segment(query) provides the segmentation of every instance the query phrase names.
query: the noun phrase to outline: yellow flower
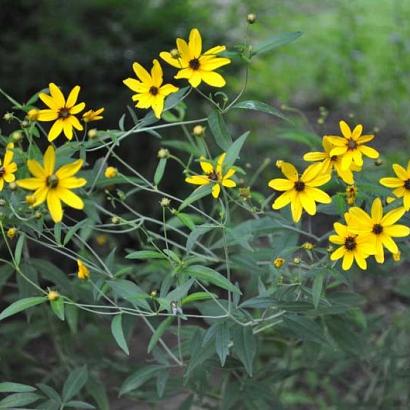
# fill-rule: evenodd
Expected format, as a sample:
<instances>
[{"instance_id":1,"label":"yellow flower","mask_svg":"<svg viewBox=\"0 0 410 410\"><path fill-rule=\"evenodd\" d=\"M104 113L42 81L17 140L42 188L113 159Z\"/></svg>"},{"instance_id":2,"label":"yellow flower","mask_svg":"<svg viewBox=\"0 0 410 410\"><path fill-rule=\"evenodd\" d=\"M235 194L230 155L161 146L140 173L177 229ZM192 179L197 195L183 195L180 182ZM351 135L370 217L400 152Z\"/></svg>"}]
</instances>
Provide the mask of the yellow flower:
<instances>
[{"instance_id":1,"label":"yellow flower","mask_svg":"<svg viewBox=\"0 0 410 410\"><path fill-rule=\"evenodd\" d=\"M410 233L410 228L395 223L404 215L405 211L403 207L394 209L383 215L383 210L382 203L380 198L376 198L373 202L370 215L360 208L354 207L349 210L348 225L351 232L358 234L366 234L374 241L376 249L375 258L378 263L384 263L384 246L393 254L398 253L398 248L392 237L407 237Z\"/></svg>"},{"instance_id":2,"label":"yellow flower","mask_svg":"<svg viewBox=\"0 0 410 410\"><path fill-rule=\"evenodd\" d=\"M353 174L352 171L360 171L361 167L354 164L354 163L347 169L342 169L342 155L330 155L331 151L335 146L330 142L329 137L324 136L322 143L324 150L323 152L311 152L304 154L303 160L312 162L321 161L323 168L323 172L327 172L331 173L334 168L339 176L345 183L352 185L354 182Z\"/></svg>"},{"instance_id":3,"label":"yellow flower","mask_svg":"<svg viewBox=\"0 0 410 410\"><path fill-rule=\"evenodd\" d=\"M71 191L72 189L79 188L85 185L87 181L83 178L73 177L80 169L83 163L81 159L68 164L64 165L55 171L55 151L53 147L49 146L44 155L43 160L44 166L40 165L36 160L27 160L27 167L34 178L28 178L17 181L18 186L28 190L33 190L36 200L32 207L36 207L46 201L52 220L56 223L61 222L63 215L63 211L61 201L67 205L76 209L83 209L84 204L81 198Z\"/></svg>"},{"instance_id":4,"label":"yellow flower","mask_svg":"<svg viewBox=\"0 0 410 410\"><path fill-rule=\"evenodd\" d=\"M283 258L282 258L279 257L274 259L273 264L277 269L279 269L284 265L285 261Z\"/></svg>"},{"instance_id":5,"label":"yellow flower","mask_svg":"<svg viewBox=\"0 0 410 410\"><path fill-rule=\"evenodd\" d=\"M105 173L105 177L110 179L116 177L118 175L118 171L117 168L110 166L106 168Z\"/></svg>"},{"instance_id":6,"label":"yellow flower","mask_svg":"<svg viewBox=\"0 0 410 410\"><path fill-rule=\"evenodd\" d=\"M137 102L135 107L145 109L152 108L156 117L159 119L164 108L164 100L169 94L177 92L178 88L171 84L163 84L163 72L158 60L155 59L150 73L136 61L133 65L133 69L138 79L128 78L122 82L135 93L132 97L132 100Z\"/></svg>"},{"instance_id":7,"label":"yellow flower","mask_svg":"<svg viewBox=\"0 0 410 410\"><path fill-rule=\"evenodd\" d=\"M58 299L60 295L59 294L57 291L53 290L49 290L48 294L47 295L49 301L54 301Z\"/></svg>"},{"instance_id":8,"label":"yellow flower","mask_svg":"<svg viewBox=\"0 0 410 410\"><path fill-rule=\"evenodd\" d=\"M15 237L17 233L17 229L14 227L12 227L7 230L6 234L9 239L14 239L14 237Z\"/></svg>"},{"instance_id":9,"label":"yellow flower","mask_svg":"<svg viewBox=\"0 0 410 410\"><path fill-rule=\"evenodd\" d=\"M77 259L78 269L78 274L77 272L78 279L83 280L85 280L89 278L90 274L89 270L85 264L79 259Z\"/></svg>"},{"instance_id":10,"label":"yellow flower","mask_svg":"<svg viewBox=\"0 0 410 410\"><path fill-rule=\"evenodd\" d=\"M228 169L224 175L223 170L223 164L226 154L224 153L217 158L216 168L212 163L208 161L203 157L200 158L200 164L202 171L206 174L202 175L196 175L188 177L184 180L188 183L196 185L204 185L213 184L212 191L212 195L214 198L218 198L221 190L221 186L228 188L236 187L236 182L230 179L235 173L237 171L233 168Z\"/></svg>"},{"instance_id":11,"label":"yellow flower","mask_svg":"<svg viewBox=\"0 0 410 410\"><path fill-rule=\"evenodd\" d=\"M17 170L17 166L15 162L13 162L13 158L14 154L13 152L14 144L9 142L6 147L6 151L4 155L3 163L0 162L0 191L2 191L4 187L4 182L11 183L15 181L15 176L14 174Z\"/></svg>"},{"instance_id":12,"label":"yellow flower","mask_svg":"<svg viewBox=\"0 0 410 410\"><path fill-rule=\"evenodd\" d=\"M374 139L374 135L362 135L363 126L359 124L352 131L346 122L340 120L339 125L343 136L326 136L329 142L335 146L330 152L330 156L342 156L341 165L341 170L348 170L351 166L353 162L356 166L361 167L363 164L363 155L374 159L378 158L379 154L375 149L363 144Z\"/></svg>"},{"instance_id":13,"label":"yellow flower","mask_svg":"<svg viewBox=\"0 0 410 410\"><path fill-rule=\"evenodd\" d=\"M48 139L50 142L54 140L63 132L68 140L73 139L73 128L82 131L83 127L75 115L80 113L85 107L85 103L77 103L78 96L80 89L78 85L73 88L66 99L61 91L54 83L50 83L49 86L50 95L41 92L38 97L48 106L48 109L39 110L37 121L55 121L48 133Z\"/></svg>"},{"instance_id":14,"label":"yellow flower","mask_svg":"<svg viewBox=\"0 0 410 410\"><path fill-rule=\"evenodd\" d=\"M407 169L398 164L393 164L393 169L397 177L398 178L390 177L380 179L380 184L386 187L390 188L394 188L392 192L398 198L403 198L403 204L406 210L410 210L410 159L407 165Z\"/></svg>"},{"instance_id":15,"label":"yellow flower","mask_svg":"<svg viewBox=\"0 0 410 410\"><path fill-rule=\"evenodd\" d=\"M176 42L179 53L161 52L160 57L172 66L179 69L178 73L176 74L175 79L187 79L193 88L198 87L202 81L213 87L223 87L226 83L223 77L218 73L214 72L214 70L230 63L230 59L222 57L216 55L226 50L226 46L215 46L202 54L202 38L197 28L191 30L188 43L179 37Z\"/></svg>"},{"instance_id":16,"label":"yellow flower","mask_svg":"<svg viewBox=\"0 0 410 410\"><path fill-rule=\"evenodd\" d=\"M283 161L280 169L287 179L279 178L270 180L268 184L270 188L280 191L286 191L277 198L271 207L276 210L285 207L290 203L293 221L298 222L301 217L303 209L310 215L316 215L316 202L323 203L330 203L331 199L327 193L317 188L327 183L330 179L330 173L323 173L321 164L313 164L306 168L306 169L300 177L294 165Z\"/></svg>"},{"instance_id":17,"label":"yellow flower","mask_svg":"<svg viewBox=\"0 0 410 410\"><path fill-rule=\"evenodd\" d=\"M333 224L337 235L330 235L329 241L340 246L331 254L330 259L334 261L343 258L342 265L342 270L348 270L352 265L354 260L361 269L366 270L367 268L367 264L366 260L370 254L374 254L374 244L367 235L358 235L350 231L349 227L337 222Z\"/></svg>"},{"instance_id":18,"label":"yellow flower","mask_svg":"<svg viewBox=\"0 0 410 410\"><path fill-rule=\"evenodd\" d=\"M92 109L84 113L82 116L83 121L87 123L89 122L96 121L103 119L103 116L101 115L105 110L105 108L100 108L96 110L92 110Z\"/></svg>"}]
</instances>

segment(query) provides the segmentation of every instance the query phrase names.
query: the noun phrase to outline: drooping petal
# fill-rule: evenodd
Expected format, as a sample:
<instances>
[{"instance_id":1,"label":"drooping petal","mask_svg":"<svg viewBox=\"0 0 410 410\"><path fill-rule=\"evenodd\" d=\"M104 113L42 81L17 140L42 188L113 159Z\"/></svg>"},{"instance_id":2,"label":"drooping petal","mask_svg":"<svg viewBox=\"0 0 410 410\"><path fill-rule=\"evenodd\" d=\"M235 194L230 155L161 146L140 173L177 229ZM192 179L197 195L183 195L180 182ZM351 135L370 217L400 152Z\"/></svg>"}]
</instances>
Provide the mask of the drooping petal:
<instances>
[{"instance_id":1,"label":"drooping petal","mask_svg":"<svg viewBox=\"0 0 410 410\"><path fill-rule=\"evenodd\" d=\"M56 223L60 222L61 221L63 216L63 212L61 202L58 195L57 190L53 189L50 189L47 194L47 206L51 216L52 220Z\"/></svg>"},{"instance_id":2,"label":"drooping petal","mask_svg":"<svg viewBox=\"0 0 410 410\"><path fill-rule=\"evenodd\" d=\"M221 74L211 71L207 72L202 72L201 75L203 81L209 85L215 87L221 87L225 86L226 82L224 78L223 78Z\"/></svg>"},{"instance_id":3,"label":"drooping petal","mask_svg":"<svg viewBox=\"0 0 410 410\"><path fill-rule=\"evenodd\" d=\"M367 264L366 259L362 257L356 252L355 251L354 256L355 260L360 269L365 270L367 269Z\"/></svg>"},{"instance_id":4,"label":"drooping petal","mask_svg":"<svg viewBox=\"0 0 410 410\"><path fill-rule=\"evenodd\" d=\"M64 123L62 119L57 119L52 126L49 131L48 136L48 140L51 142L55 140L61 133L63 131Z\"/></svg>"},{"instance_id":5,"label":"drooping petal","mask_svg":"<svg viewBox=\"0 0 410 410\"><path fill-rule=\"evenodd\" d=\"M343 270L349 270L351 267L353 263L354 257L353 253L349 251L347 251L344 256L343 258L342 267Z\"/></svg>"},{"instance_id":6,"label":"drooping petal","mask_svg":"<svg viewBox=\"0 0 410 410\"><path fill-rule=\"evenodd\" d=\"M221 189L220 185L217 183L213 185L212 190L212 195L215 199L218 198L220 193Z\"/></svg>"}]
</instances>

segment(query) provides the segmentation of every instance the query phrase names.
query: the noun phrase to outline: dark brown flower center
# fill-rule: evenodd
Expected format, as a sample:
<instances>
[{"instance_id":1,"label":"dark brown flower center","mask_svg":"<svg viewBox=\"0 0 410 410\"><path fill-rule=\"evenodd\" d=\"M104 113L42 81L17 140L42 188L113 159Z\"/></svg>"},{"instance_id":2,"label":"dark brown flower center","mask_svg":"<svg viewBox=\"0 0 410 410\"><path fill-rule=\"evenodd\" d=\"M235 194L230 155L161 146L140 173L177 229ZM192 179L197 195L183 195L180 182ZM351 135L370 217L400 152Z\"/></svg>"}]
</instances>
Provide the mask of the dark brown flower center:
<instances>
[{"instance_id":1,"label":"dark brown flower center","mask_svg":"<svg viewBox=\"0 0 410 410\"><path fill-rule=\"evenodd\" d=\"M208 179L210 179L212 181L218 181L219 179L219 174L214 171L211 172L207 174Z\"/></svg>"},{"instance_id":2,"label":"dark brown flower center","mask_svg":"<svg viewBox=\"0 0 410 410\"><path fill-rule=\"evenodd\" d=\"M154 96L156 96L159 92L159 91L158 87L152 86L151 86L149 90L149 93Z\"/></svg>"},{"instance_id":3,"label":"dark brown flower center","mask_svg":"<svg viewBox=\"0 0 410 410\"><path fill-rule=\"evenodd\" d=\"M59 180L57 176L53 174L49 176L48 176L46 180L46 185L50 188L56 188L58 186Z\"/></svg>"},{"instance_id":4,"label":"dark brown flower center","mask_svg":"<svg viewBox=\"0 0 410 410\"><path fill-rule=\"evenodd\" d=\"M64 119L70 116L70 112L68 108L64 107L59 110L59 117Z\"/></svg>"},{"instance_id":5,"label":"dark brown flower center","mask_svg":"<svg viewBox=\"0 0 410 410\"><path fill-rule=\"evenodd\" d=\"M381 234L383 231L383 226L379 224L375 224L373 227L372 232L377 235Z\"/></svg>"},{"instance_id":6,"label":"dark brown flower center","mask_svg":"<svg viewBox=\"0 0 410 410\"><path fill-rule=\"evenodd\" d=\"M193 70L198 70L200 66L200 64L199 59L195 58L189 61L189 67Z\"/></svg>"},{"instance_id":7,"label":"dark brown flower center","mask_svg":"<svg viewBox=\"0 0 410 410\"><path fill-rule=\"evenodd\" d=\"M410 190L410 179L407 179L404 183L404 187L406 190Z\"/></svg>"},{"instance_id":8,"label":"dark brown flower center","mask_svg":"<svg viewBox=\"0 0 410 410\"><path fill-rule=\"evenodd\" d=\"M334 156L331 156L330 160L332 161L336 161L337 160L337 156L336 155L332 155Z\"/></svg>"},{"instance_id":9,"label":"dark brown flower center","mask_svg":"<svg viewBox=\"0 0 410 410\"><path fill-rule=\"evenodd\" d=\"M0 169L0 177L3 177L5 173L5 169L4 166L1 166Z\"/></svg>"},{"instance_id":10,"label":"dark brown flower center","mask_svg":"<svg viewBox=\"0 0 410 410\"><path fill-rule=\"evenodd\" d=\"M294 183L294 187L296 191L300 192L304 190L305 188L305 183L301 181L297 181Z\"/></svg>"},{"instance_id":11,"label":"dark brown flower center","mask_svg":"<svg viewBox=\"0 0 410 410\"><path fill-rule=\"evenodd\" d=\"M347 145L349 150L353 150L357 148L357 142L352 139L349 139Z\"/></svg>"},{"instance_id":12,"label":"dark brown flower center","mask_svg":"<svg viewBox=\"0 0 410 410\"><path fill-rule=\"evenodd\" d=\"M355 237L349 236L347 237L346 237L344 245L347 250L351 251L355 249L357 245L356 242Z\"/></svg>"}]
</instances>

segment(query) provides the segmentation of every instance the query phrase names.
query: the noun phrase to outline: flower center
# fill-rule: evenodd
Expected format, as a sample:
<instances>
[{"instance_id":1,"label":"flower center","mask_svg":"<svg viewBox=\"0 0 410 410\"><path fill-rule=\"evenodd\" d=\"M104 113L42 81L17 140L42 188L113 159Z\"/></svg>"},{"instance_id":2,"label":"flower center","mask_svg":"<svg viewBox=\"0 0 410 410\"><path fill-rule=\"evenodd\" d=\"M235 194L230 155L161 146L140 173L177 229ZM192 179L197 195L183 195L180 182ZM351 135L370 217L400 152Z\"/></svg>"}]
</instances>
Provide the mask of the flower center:
<instances>
[{"instance_id":1,"label":"flower center","mask_svg":"<svg viewBox=\"0 0 410 410\"><path fill-rule=\"evenodd\" d=\"M406 190L410 190L410 179L407 179L404 183L404 187Z\"/></svg>"},{"instance_id":2,"label":"flower center","mask_svg":"<svg viewBox=\"0 0 410 410\"><path fill-rule=\"evenodd\" d=\"M54 174L48 176L46 180L46 185L50 188L56 188L58 185L59 181L58 177Z\"/></svg>"},{"instance_id":3,"label":"flower center","mask_svg":"<svg viewBox=\"0 0 410 410\"><path fill-rule=\"evenodd\" d=\"M297 192L300 192L304 190L305 188L305 183L301 181L297 181L294 183L294 187Z\"/></svg>"},{"instance_id":4,"label":"flower center","mask_svg":"<svg viewBox=\"0 0 410 410\"><path fill-rule=\"evenodd\" d=\"M0 177L3 177L5 173L5 169L4 166L1 166L0 169Z\"/></svg>"},{"instance_id":5,"label":"flower center","mask_svg":"<svg viewBox=\"0 0 410 410\"><path fill-rule=\"evenodd\" d=\"M351 251L355 249L356 247L356 242L355 237L349 236L347 237L346 237L344 245L347 250Z\"/></svg>"},{"instance_id":6,"label":"flower center","mask_svg":"<svg viewBox=\"0 0 410 410\"><path fill-rule=\"evenodd\" d=\"M68 108L64 107L59 110L59 117L65 119L69 117L70 116L70 112Z\"/></svg>"},{"instance_id":7,"label":"flower center","mask_svg":"<svg viewBox=\"0 0 410 410\"><path fill-rule=\"evenodd\" d=\"M209 173L208 172L207 176L209 180L214 181L218 181L219 179L219 174L214 171L213 171Z\"/></svg>"},{"instance_id":8,"label":"flower center","mask_svg":"<svg viewBox=\"0 0 410 410\"><path fill-rule=\"evenodd\" d=\"M198 70L200 66L200 64L199 59L195 58L189 61L189 67L193 70Z\"/></svg>"},{"instance_id":9,"label":"flower center","mask_svg":"<svg viewBox=\"0 0 410 410\"><path fill-rule=\"evenodd\" d=\"M330 157L330 160L334 162L335 161L337 160L337 156L335 155L334 155Z\"/></svg>"},{"instance_id":10,"label":"flower center","mask_svg":"<svg viewBox=\"0 0 410 410\"><path fill-rule=\"evenodd\" d=\"M352 139L349 139L347 145L349 150L353 150L357 148L357 142Z\"/></svg>"},{"instance_id":11,"label":"flower center","mask_svg":"<svg viewBox=\"0 0 410 410\"><path fill-rule=\"evenodd\" d=\"M149 93L154 96L155 96L159 93L159 89L157 87L153 86L151 86L149 90Z\"/></svg>"},{"instance_id":12,"label":"flower center","mask_svg":"<svg viewBox=\"0 0 410 410\"><path fill-rule=\"evenodd\" d=\"M375 224L373 227L372 232L377 235L381 234L383 231L383 226L379 224Z\"/></svg>"}]
</instances>

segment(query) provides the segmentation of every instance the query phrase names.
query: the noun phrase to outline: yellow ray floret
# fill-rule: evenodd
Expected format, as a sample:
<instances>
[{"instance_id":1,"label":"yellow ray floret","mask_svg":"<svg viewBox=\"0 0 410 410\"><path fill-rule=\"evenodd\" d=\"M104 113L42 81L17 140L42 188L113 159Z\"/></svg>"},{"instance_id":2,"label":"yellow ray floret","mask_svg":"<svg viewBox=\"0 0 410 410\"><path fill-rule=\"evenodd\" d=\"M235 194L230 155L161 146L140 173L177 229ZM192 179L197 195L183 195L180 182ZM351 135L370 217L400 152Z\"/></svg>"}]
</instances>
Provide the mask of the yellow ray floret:
<instances>
[{"instance_id":1,"label":"yellow ray floret","mask_svg":"<svg viewBox=\"0 0 410 410\"><path fill-rule=\"evenodd\" d=\"M90 274L89 270L85 264L79 259L77 259L78 268L77 275L78 279L83 280L85 280L89 278Z\"/></svg>"},{"instance_id":2,"label":"yellow ray floret","mask_svg":"<svg viewBox=\"0 0 410 410\"><path fill-rule=\"evenodd\" d=\"M17 164L13 161L14 151L13 153L14 146L13 142L6 145L6 149L2 163L0 159L0 191L2 191L4 187L4 183L10 183L15 181L15 175L14 175L17 170Z\"/></svg>"},{"instance_id":3,"label":"yellow ray floret","mask_svg":"<svg viewBox=\"0 0 410 410\"><path fill-rule=\"evenodd\" d=\"M179 37L176 41L177 47L177 52L161 52L160 57L172 66L179 69L175 77L177 79L187 79L192 87L198 87L202 81L211 86L216 87L223 87L226 83L221 74L215 72L215 70L230 63L231 59L216 56L226 50L225 46L216 46L202 53L202 39L198 29L193 28L190 33L188 43Z\"/></svg>"},{"instance_id":4,"label":"yellow ray floret","mask_svg":"<svg viewBox=\"0 0 410 410\"><path fill-rule=\"evenodd\" d=\"M410 228L404 225L395 224L405 213L405 209L402 207L391 210L384 215L383 207L380 198L376 198L373 202L370 215L360 208L354 207L349 210L348 225L351 232L358 234L366 234L374 241L376 249L375 258L378 263L384 263L384 247L389 250L392 254L396 254L399 250L393 238L396 237L407 237L410 233Z\"/></svg>"},{"instance_id":5,"label":"yellow ray floret","mask_svg":"<svg viewBox=\"0 0 410 410\"><path fill-rule=\"evenodd\" d=\"M348 170L353 163L360 168L363 164L363 155L373 159L378 158L379 154L375 149L363 144L374 139L374 135L362 135L363 126L359 124L352 131L349 126L345 121L340 121L339 125L343 136L326 136L329 142L334 145L330 152L330 156L341 156L341 169Z\"/></svg>"},{"instance_id":6,"label":"yellow ray floret","mask_svg":"<svg viewBox=\"0 0 410 410\"><path fill-rule=\"evenodd\" d=\"M78 85L73 88L66 99L61 91L54 83L50 83L49 86L50 95L40 92L39 97L49 108L41 110L37 113L37 121L55 121L48 133L48 139L50 142L54 140L63 132L67 139L70 140L73 138L73 128L80 131L84 129L76 116L78 114L85 109L85 102L77 103L78 96L80 89Z\"/></svg>"},{"instance_id":7,"label":"yellow ray floret","mask_svg":"<svg viewBox=\"0 0 410 410\"><path fill-rule=\"evenodd\" d=\"M82 187L88 182L84 178L80 178L73 176L81 169L83 162L81 159L62 166L57 170L55 170L55 164L56 160L54 147L49 146L46 151L43 158L43 166L35 160L27 160L27 166L33 177L24 179L17 181L17 185L25 189L34 191L35 201L32 206L34 207L39 205L46 201L48 209L53 220L56 223L61 222L63 215L62 202L71 207L77 209L84 209L84 204L81 198L71 191L74 189Z\"/></svg>"},{"instance_id":8,"label":"yellow ray floret","mask_svg":"<svg viewBox=\"0 0 410 410\"><path fill-rule=\"evenodd\" d=\"M96 110L89 110L82 115L83 121L87 123L89 122L96 121L103 119L103 116L101 115L105 110L105 108L100 108Z\"/></svg>"},{"instance_id":9,"label":"yellow ray floret","mask_svg":"<svg viewBox=\"0 0 410 410\"><path fill-rule=\"evenodd\" d=\"M334 227L336 234L330 236L329 241L340 246L331 254L330 259L335 261L343 258L342 265L342 270L349 270L355 260L357 264L363 270L367 270L367 263L366 259L371 255L375 253L375 246L373 240L367 234L359 235L352 232L349 227L338 222L334 223Z\"/></svg>"},{"instance_id":10,"label":"yellow ray floret","mask_svg":"<svg viewBox=\"0 0 410 410\"><path fill-rule=\"evenodd\" d=\"M272 208L276 210L285 207L290 203L292 215L294 222L299 222L303 209L310 215L316 215L316 202L328 204L332 201L330 197L327 193L317 188L328 182L331 178L329 172L324 172L321 164L313 164L307 167L301 176L294 166L288 162L283 162L280 169L286 178L278 178L270 180L268 184L270 188L280 191L284 191L273 203Z\"/></svg>"},{"instance_id":11,"label":"yellow ray floret","mask_svg":"<svg viewBox=\"0 0 410 410\"><path fill-rule=\"evenodd\" d=\"M129 88L137 94L132 95L132 99L136 104L137 108L147 109L152 108L156 117L159 119L164 108L164 101L167 96L178 91L178 88L171 84L163 84L163 72L158 60L155 59L150 73L142 66L136 62L133 65L133 69L138 79L132 78L128 78L122 82Z\"/></svg>"},{"instance_id":12,"label":"yellow ray floret","mask_svg":"<svg viewBox=\"0 0 410 410\"><path fill-rule=\"evenodd\" d=\"M393 194L398 198L403 198L403 204L404 208L408 211L410 210L410 159L407 165L407 169L398 164L393 164L393 169L397 177L388 177L380 179L380 184L386 187L393 189Z\"/></svg>"},{"instance_id":13,"label":"yellow ray floret","mask_svg":"<svg viewBox=\"0 0 410 410\"><path fill-rule=\"evenodd\" d=\"M337 174L346 184L353 185L354 181L353 172L351 171L360 171L361 167L352 162L351 166L347 169L342 169L342 155L330 155L332 149L336 147L330 142L329 137L324 136L322 142L324 150L323 152L310 152L305 154L303 158L306 161L312 162L316 162L320 161L323 166L323 173L329 172L330 174L334 169Z\"/></svg>"},{"instance_id":14,"label":"yellow ray floret","mask_svg":"<svg viewBox=\"0 0 410 410\"><path fill-rule=\"evenodd\" d=\"M196 185L205 185L212 184L212 195L215 199L219 197L221 189L221 186L228 188L232 188L236 187L236 182L230 178L234 175L236 171L233 167L226 170L226 173L224 173L223 164L227 153L223 153L218 157L217 162L215 167L210 161L208 161L203 157L200 158L200 165L204 174L202 175L196 175L188 177L184 180L188 183Z\"/></svg>"}]
</instances>

